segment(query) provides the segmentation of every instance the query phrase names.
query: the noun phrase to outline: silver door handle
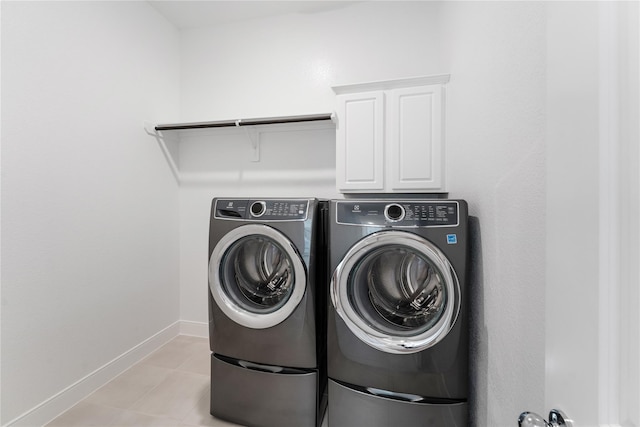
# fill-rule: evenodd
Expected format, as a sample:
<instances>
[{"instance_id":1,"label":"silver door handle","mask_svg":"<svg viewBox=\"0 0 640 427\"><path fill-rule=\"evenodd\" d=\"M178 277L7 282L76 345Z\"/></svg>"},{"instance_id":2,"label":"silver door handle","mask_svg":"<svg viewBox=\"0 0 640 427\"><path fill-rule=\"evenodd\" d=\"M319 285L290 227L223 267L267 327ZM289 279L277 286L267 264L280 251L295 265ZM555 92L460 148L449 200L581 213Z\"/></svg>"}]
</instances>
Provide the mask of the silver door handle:
<instances>
[{"instance_id":1,"label":"silver door handle","mask_svg":"<svg viewBox=\"0 0 640 427\"><path fill-rule=\"evenodd\" d=\"M561 410L556 409L552 409L549 414L549 423L538 414L531 412L523 412L518 419L518 427L573 427L573 421L569 419Z\"/></svg>"}]
</instances>

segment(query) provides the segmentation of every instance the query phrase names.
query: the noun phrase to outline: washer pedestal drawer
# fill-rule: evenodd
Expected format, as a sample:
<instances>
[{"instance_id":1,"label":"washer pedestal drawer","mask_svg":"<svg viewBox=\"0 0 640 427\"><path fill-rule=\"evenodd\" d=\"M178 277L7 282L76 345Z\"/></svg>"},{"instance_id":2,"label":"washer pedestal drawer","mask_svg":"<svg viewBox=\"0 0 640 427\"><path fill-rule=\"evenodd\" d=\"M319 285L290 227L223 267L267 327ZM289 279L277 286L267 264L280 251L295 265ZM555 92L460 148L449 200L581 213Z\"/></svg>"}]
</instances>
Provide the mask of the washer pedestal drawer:
<instances>
[{"instance_id":1,"label":"washer pedestal drawer","mask_svg":"<svg viewBox=\"0 0 640 427\"><path fill-rule=\"evenodd\" d=\"M466 402L460 403L440 404L420 403L398 400L382 397L353 389L329 379L328 426L333 427L387 427L391 426L414 427L468 427L468 406Z\"/></svg>"},{"instance_id":2,"label":"washer pedestal drawer","mask_svg":"<svg viewBox=\"0 0 640 427\"><path fill-rule=\"evenodd\" d=\"M318 373L304 371L284 373L275 373L246 368L220 359L212 353L211 360L211 392L210 411L215 417L246 426L279 427L315 427L318 422Z\"/></svg>"}]
</instances>

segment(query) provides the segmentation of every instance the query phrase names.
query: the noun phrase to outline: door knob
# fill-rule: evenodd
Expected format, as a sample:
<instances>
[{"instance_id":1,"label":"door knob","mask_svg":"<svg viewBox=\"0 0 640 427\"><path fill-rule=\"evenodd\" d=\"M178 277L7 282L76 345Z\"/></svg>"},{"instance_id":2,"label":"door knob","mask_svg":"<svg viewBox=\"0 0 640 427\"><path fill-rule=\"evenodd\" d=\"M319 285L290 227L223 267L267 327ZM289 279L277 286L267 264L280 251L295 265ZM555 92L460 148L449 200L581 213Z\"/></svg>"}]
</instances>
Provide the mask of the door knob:
<instances>
[{"instance_id":1,"label":"door knob","mask_svg":"<svg viewBox=\"0 0 640 427\"><path fill-rule=\"evenodd\" d=\"M573 427L573 422L569 419L566 416L561 410L552 409L549 414L549 423L539 415L532 412L523 412L518 419L518 427Z\"/></svg>"},{"instance_id":2,"label":"door knob","mask_svg":"<svg viewBox=\"0 0 640 427\"><path fill-rule=\"evenodd\" d=\"M546 427L550 425L539 415L535 413L529 412L523 412L518 419L518 427Z\"/></svg>"}]
</instances>

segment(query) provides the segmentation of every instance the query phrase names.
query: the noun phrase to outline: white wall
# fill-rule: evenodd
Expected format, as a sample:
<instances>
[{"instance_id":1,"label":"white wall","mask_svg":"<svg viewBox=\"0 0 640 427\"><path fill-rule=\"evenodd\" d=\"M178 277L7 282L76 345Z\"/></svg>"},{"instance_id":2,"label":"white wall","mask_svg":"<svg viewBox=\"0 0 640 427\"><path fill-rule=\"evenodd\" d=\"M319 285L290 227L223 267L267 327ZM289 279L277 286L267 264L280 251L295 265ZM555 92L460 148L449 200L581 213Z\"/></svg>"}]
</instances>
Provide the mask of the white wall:
<instances>
[{"instance_id":1,"label":"white wall","mask_svg":"<svg viewBox=\"0 0 640 427\"><path fill-rule=\"evenodd\" d=\"M519 413L525 410L543 411L544 398L545 206L545 5L541 3L513 2L451 2L443 17L445 48L452 77L447 87L447 176L449 195L468 199L471 214L479 216L482 247L481 280L473 285L482 288L474 290L474 313L472 350L474 370L474 423L478 426L515 426Z\"/></svg>"},{"instance_id":2,"label":"white wall","mask_svg":"<svg viewBox=\"0 0 640 427\"><path fill-rule=\"evenodd\" d=\"M178 189L156 142L143 132L143 120L173 118L179 114L179 33L145 2L2 2L2 415L3 425L42 403L179 319L178 260Z\"/></svg>"},{"instance_id":3,"label":"white wall","mask_svg":"<svg viewBox=\"0 0 640 427\"><path fill-rule=\"evenodd\" d=\"M328 112L334 106L334 94L330 87L336 85L443 73L439 12L440 6L438 2L382 2L364 3L317 13L302 13L183 31L182 115L184 121L212 120L210 118L228 119Z\"/></svg>"}]
</instances>

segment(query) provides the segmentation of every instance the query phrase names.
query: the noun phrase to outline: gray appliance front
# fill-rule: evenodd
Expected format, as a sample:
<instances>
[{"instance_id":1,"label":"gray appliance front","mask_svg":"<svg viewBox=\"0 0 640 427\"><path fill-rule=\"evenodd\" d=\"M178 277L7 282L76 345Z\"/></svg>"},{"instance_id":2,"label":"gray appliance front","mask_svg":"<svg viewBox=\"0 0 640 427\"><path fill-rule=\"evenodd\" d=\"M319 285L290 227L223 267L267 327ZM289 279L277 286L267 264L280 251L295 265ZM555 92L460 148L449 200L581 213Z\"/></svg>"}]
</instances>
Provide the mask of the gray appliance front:
<instances>
[{"instance_id":1,"label":"gray appliance front","mask_svg":"<svg viewBox=\"0 0 640 427\"><path fill-rule=\"evenodd\" d=\"M223 236L215 247L210 258L209 272L211 293L218 306L230 319L247 328L264 329L278 325L295 311L305 292L306 284L306 275L304 265L293 244L285 235L273 228L263 224L247 224L234 229Z\"/></svg>"},{"instance_id":2,"label":"gray appliance front","mask_svg":"<svg viewBox=\"0 0 640 427\"><path fill-rule=\"evenodd\" d=\"M299 199L254 201L246 199L215 199L212 207L210 241L209 284L209 322L210 345L212 352L245 361L277 366L315 369L318 365L316 346L315 292L312 280L315 271L311 263L315 256L311 243L314 238L314 201Z\"/></svg>"},{"instance_id":3,"label":"gray appliance front","mask_svg":"<svg viewBox=\"0 0 640 427\"><path fill-rule=\"evenodd\" d=\"M428 240L409 232L392 230L374 233L360 240L347 253L336 269L331 282L331 298L337 312L352 332L365 343L383 352L402 354L419 352L435 345L447 335L457 319L460 309L460 288L456 274L446 256Z\"/></svg>"},{"instance_id":4,"label":"gray appliance front","mask_svg":"<svg viewBox=\"0 0 640 427\"><path fill-rule=\"evenodd\" d=\"M330 268L333 272L330 288L331 303L328 312L328 371L330 379L356 391L368 393L372 390L380 390L399 399L408 394L444 404L465 402L468 395L468 334L464 284L466 268L467 236L467 209L465 201L409 201L405 202L348 200L332 202L329 231L330 247Z\"/></svg>"},{"instance_id":5,"label":"gray appliance front","mask_svg":"<svg viewBox=\"0 0 640 427\"><path fill-rule=\"evenodd\" d=\"M468 402L422 402L417 396L412 399L401 400L397 398L389 398L383 394L378 395L365 389L361 391L343 385L329 379L329 388L330 408L328 412L328 426L333 427L388 427L392 426L405 427L468 427Z\"/></svg>"},{"instance_id":6,"label":"gray appliance front","mask_svg":"<svg viewBox=\"0 0 640 427\"><path fill-rule=\"evenodd\" d=\"M319 383L319 373L313 370L277 369L271 366L262 367L258 365L212 355L211 360L211 371L212 381L210 401L211 413L219 418L243 425L269 427L315 427L321 424L324 406L318 403Z\"/></svg>"}]
</instances>

